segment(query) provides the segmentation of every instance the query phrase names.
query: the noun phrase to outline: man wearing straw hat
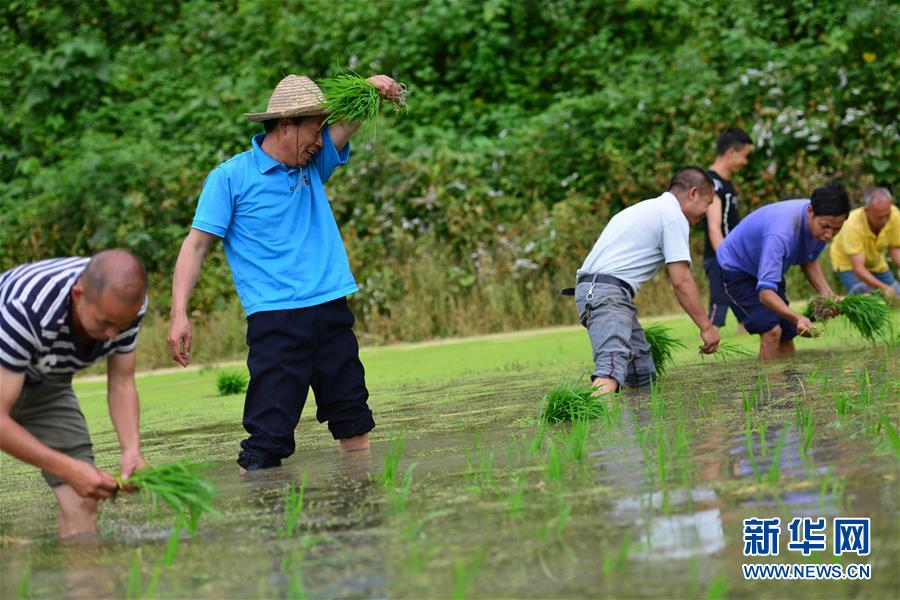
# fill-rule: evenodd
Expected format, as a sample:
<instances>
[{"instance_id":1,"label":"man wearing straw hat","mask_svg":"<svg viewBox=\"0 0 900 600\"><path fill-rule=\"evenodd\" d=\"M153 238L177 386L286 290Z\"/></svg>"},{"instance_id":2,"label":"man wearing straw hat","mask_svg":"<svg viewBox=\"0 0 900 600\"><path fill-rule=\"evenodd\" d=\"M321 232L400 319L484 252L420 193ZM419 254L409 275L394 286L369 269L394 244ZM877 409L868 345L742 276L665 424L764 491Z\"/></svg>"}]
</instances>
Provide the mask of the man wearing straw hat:
<instances>
[{"instance_id":1,"label":"man wearing straw hat","mask_svg":"<svg viewBox=\"0 0 900 600\"><path fill-rule=\"evenodd\" d=\"M276 86L265 112L244 114L250 120L264 124L265 132L252 137L252 147L215 168L206 178L190 231L182 245L174 271L170 330L167 341L172 359L184 366L188 366L192 339L187 307L206 252L213 242L221 237L239 296L247 316L248 367L251 377L245 400L243 424L249 436L242 443L237 462L246 471L275 467L295 451L294 432L311 385L316 397L318 422L326 422L342 451L367 450L369 432L374 426L353 326L355 319L344 298L358 289L350 269L343 243L323 186L337 167L349 161L349 140L360 124L348 122L325 126L324 96L318 86L306 76L288 75ZM368 78L384 98L396 98L401 90L396 82L383 74Z\"/></svg>"}]
</instances>

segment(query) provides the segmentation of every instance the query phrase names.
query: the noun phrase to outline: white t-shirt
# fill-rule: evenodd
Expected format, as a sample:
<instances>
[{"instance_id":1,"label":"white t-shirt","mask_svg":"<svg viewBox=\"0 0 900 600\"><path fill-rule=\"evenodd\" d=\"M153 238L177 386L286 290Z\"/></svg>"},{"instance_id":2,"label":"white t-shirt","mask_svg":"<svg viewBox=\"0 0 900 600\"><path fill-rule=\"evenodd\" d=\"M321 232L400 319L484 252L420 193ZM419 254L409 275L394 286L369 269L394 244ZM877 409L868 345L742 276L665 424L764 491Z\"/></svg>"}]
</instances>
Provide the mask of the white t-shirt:
<instances>
[{"instance_id":1,"label":"white t-shirt","mask_svg":"<svg viewBox=\"0 0 900 600\"><path fill-rule=\"evenodd\" d=\"M641 285L653 277L663 262L668 263L684 261L691 263L689 244L689 222L682 212L677 198L671 192L665 192L659 197L642 201L617 213L607 224L576 276L587 274L603 274L616 277L629 283L636 293Z\"/></svg>"}]
</instances>

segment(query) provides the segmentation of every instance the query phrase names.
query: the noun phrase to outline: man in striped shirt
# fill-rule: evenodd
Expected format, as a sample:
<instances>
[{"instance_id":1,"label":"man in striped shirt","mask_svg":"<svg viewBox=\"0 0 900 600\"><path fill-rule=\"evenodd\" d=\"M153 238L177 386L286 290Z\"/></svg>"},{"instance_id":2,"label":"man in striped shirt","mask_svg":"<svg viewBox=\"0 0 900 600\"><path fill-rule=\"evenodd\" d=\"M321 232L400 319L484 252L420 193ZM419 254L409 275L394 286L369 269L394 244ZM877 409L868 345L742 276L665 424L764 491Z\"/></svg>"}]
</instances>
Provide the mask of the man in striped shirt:
<instances>
[{"instance_id":1,"label":"man in striped shirt","mask_svg":"<svg viewBox=\"0 0 900 600\"><path fill-rule=\"evenodd\" d=\"M0 450L41 469L60 506L59 533L62 538L96 533L98 499L110 498L118 488L113 476L94 467L92 445L85 419L70 383L73 373L107 357L109 413L121 445L120 469L124 477L145 464L140 452L138 397L134 381L136 340L140 321L146 309L146 274L141 260L125 250L107 250L89 258L58 258L22 265L0 274Z\"/></svg>"}]
</instances>

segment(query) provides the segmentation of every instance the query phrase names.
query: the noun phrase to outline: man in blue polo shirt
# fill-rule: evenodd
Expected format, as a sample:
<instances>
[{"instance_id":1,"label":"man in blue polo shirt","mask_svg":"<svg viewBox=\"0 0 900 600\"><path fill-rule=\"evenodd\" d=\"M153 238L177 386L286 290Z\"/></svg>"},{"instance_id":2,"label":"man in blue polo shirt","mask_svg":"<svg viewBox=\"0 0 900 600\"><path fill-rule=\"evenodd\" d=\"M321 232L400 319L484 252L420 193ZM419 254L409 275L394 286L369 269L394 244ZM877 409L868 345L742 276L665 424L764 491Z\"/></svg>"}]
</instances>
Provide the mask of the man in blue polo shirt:
<instances>
[{"instance_id":1,"label":"man in blue polo shirt","mask_svg":"<svg viewBox=\"0 0 900 600\"><path fill-rule=\"evenodd\" d=\"M807 279L819 294L834 295L825 278L817 258L826 245L841 228L850 210L849 196L840 182L815 189L810 199L787 200L764 206L752 212L722 241L717 252L717 259L722 271L723 285L733 311L742 320L747 332L760 335L759 359L766 360L794 352L793 338L799 335L813 335L812 322L791 309L786 296L785 273L792 265L800 265Z\"/></svg>"},{"instance_id":2,"label":"man in blue polo shirt","mask_svg":"<svg viewBox=\"0 0 900 600\"><path fill-rule=\"evenodd\" d=\"M337 167L349 161L349 140L359 125L345 122L326 127L320 88L306 76L289 75L278 84L264 113L245 114L248 119L265 124L265 133L254 136L251 149L235 156L213 170L206 179L190 231L181 248L174 272L169 350L174 360L187 367L192 339L187 305L208 247L221 237L239 296L247 316L248 365L251 377L245 401L243 424L249 436L242 443L237 462L246 471L277 466L295 451L294 432L311 385L316 397L318 422L326 422L343 451L368 449L368 433L374 426L356 338L351 328L355 319L344 298L357 290L342 240L323 186ZM386 99L396 97L400 91L395 80L379 74L368 79Z\"/></svg>"}]
</instances>

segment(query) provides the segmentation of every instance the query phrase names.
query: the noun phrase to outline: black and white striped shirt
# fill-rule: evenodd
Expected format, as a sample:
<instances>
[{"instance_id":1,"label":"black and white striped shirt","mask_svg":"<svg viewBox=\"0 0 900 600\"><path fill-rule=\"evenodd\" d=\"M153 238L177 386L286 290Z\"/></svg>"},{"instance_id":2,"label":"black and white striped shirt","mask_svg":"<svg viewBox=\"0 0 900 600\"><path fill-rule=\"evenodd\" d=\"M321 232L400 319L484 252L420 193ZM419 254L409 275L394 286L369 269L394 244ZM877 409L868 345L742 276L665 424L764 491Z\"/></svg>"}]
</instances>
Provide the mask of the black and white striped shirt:
<instances>
[{"instance_id":1,"label":"black and white striped shirt","mask_svg":"<svg viewBox=\"0 0 900 600\"><path fill-rule=\"evenodd\" d=\"M88 263L89 258L72 257L52 259L21 265L0 274L0 365L13 372L26 372L26 379L31 382L68 378L73 373L115 352L126 353L134 350L141 319L147 308L146 299L137 318L131 327L107 341L96 341L88 347L77 345L71 329L71 290Z\"/></svg>"}]
</instances>

